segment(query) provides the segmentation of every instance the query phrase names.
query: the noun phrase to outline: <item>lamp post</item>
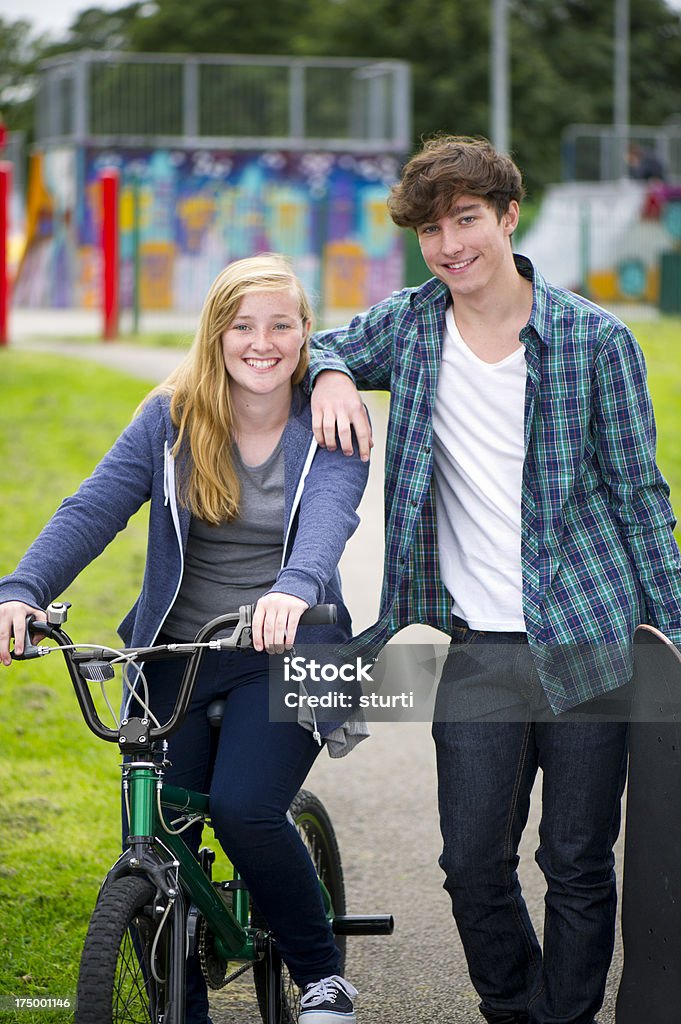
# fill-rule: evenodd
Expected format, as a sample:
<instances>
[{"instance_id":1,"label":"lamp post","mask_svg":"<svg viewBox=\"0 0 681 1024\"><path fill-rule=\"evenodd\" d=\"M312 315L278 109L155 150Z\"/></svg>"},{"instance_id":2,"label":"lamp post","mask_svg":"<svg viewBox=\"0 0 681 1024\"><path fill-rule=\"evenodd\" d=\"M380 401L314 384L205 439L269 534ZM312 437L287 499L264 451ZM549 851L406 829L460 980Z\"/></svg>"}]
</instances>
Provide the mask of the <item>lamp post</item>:
<instances>
[{"instance_id":1,"label":"lamp post","mask_svg":"<svg viewBox=\"0 0 681 1024\"><path fill-rule=\"evenodd\" d=\"M615 0L614 19L614 56L613 79L613 124L614 146L612 176L616 179L626 176L625 157L629 142L630 116L630 0Z\"/></svg>"},{"instance_id":2,"label":"lamp post","mask_svg":"<svg viewBox=\"0 0 681 1024\"><path fill-rule=\"evenodd\" d=\"M508 0L491 0L491 17L492 27L490 45L490 84L491 106L491 141L499 152L508 153L510 144L510 87L508 25Z\"/></svg>"}]
</instances>

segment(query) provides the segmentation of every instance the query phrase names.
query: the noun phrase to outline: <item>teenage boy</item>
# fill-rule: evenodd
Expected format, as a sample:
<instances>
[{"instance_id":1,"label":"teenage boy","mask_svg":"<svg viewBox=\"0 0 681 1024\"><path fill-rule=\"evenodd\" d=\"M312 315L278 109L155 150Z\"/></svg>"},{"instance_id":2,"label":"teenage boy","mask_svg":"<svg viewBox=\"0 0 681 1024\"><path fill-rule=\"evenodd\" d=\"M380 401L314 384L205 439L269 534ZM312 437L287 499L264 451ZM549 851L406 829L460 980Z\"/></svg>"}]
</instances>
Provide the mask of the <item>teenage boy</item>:
<instances>
[{"instance_id":1,"label":"teenage boy","mask_svg":"<svg viewBox=\"0 0 681 1024\"><path fill-rule=\"evenodd\" d=\"M432 280L394 294L352 321L348 328L318 334L312 351L313 425L319 443L352 452L352 430L367 458L371 434L355 387L392 392L386 454L386 557L380 619L358 641L374 649L409 622L427 622L453 636L432 733L436 742L445 882L484 1019L497 1024L591 1024L601 1005L613 948L616 904L613 846L619 830L628 726L615 715L580 717L566 711L594 709L594 701L628 683L632 632L639 621L651 622L681 645L681 565L666 484L655 465L655 430L641 351L621 321L570 292L549 286L528 259L513 254L511 242L524 190L517 165L482 140L439 136L408 162L388 201L394 223L415 230ZM539 766L543 771L542 814L537 856L547 884L543 950L529 918L517 877L518 845L527 820L530 794ZM569 652L588 652L590 671L571 671Z\"/></svg>"}]
</instances>

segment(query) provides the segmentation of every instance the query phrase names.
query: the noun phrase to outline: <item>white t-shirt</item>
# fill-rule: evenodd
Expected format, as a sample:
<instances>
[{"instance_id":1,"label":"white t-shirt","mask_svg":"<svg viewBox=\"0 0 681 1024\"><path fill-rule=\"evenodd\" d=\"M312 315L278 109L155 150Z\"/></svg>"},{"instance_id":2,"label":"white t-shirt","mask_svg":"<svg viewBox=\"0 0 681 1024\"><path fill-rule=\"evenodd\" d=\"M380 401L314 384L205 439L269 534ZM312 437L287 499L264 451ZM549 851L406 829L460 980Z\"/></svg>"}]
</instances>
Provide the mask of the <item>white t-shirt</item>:
<instances>
[{"instance_id":1,"label":"white t-shirt","mask_svg":"<svg viewBox=\"0 0 681 1024\"><path fill-rule=\"evenodd\" d=\"M434 441L434 468L440 568L442 579L453 599L453 613L466 620L471 628L492 631L525 631L522 603L521 537L521 492L524 455L524 404L526 373L524 346L497 363L489 364L477 357L460 336L451 306L446 313L446 326L433 419Z\"/></svg>"}]
</instances>

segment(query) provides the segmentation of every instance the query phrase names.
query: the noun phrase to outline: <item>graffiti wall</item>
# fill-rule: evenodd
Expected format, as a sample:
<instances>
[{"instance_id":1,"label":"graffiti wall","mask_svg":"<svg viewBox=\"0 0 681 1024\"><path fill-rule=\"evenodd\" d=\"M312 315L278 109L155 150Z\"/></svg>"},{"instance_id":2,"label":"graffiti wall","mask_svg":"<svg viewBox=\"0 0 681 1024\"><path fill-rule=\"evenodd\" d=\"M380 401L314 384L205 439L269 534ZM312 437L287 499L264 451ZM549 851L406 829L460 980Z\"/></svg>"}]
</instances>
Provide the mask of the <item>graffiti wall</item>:
<instances>
[{"instance_id":1,"label":"graffiti wall","mask_svg":"<svg viewBox=\"0 0 681 1024\"><path fill-rule=\"evenodd\" d=\"M198 310L209 284L226 262L264 250L287 253L327 321L366 307L403 285L403 248L399 230L393 226L385 207L388 188L400 169L396 156L328 153L123 150L52 150L34 159L29 180L29 234L14 297L19 305L52 307L95 306L99 303L100 261L98 247L100 224L98 173L104 168L117 167L121 177L121 307L131 306L134 276L138 272L142 309Z\"/></svg>"}]
</instances>

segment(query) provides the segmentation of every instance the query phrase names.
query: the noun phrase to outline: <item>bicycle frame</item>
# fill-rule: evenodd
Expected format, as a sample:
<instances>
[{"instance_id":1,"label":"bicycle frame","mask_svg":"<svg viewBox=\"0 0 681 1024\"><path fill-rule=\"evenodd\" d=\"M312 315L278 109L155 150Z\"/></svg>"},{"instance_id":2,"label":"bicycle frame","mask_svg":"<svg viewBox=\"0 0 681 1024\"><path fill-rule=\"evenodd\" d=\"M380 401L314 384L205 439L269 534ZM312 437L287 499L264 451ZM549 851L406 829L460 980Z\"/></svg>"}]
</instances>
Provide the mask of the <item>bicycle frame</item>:
<instances>
[{"instance_id":1,"label":"bicycle frame","mask_svg":"<svg viewBox=\"0 0 681 1024\"><path fill-rule=\"evenodd\" d=\"M61 627L65 617L65 606L57 604L58 613L34 627L55 641L61 647L83 717L89 729L102 740L118 743L120 751L128 758L123 764L123 788L128 806L129 826L128 849L111 869L105 881L130 873L140 872L149 876L166 898L179 902L176 879L190 903L195 906L216 938L218 953L226 959L250 961L262 957L264 935L248 925L250 908L249 894L238 876L222 885L234 894L234 910L230 908L179 834L167 828L158 807L178 811L184 817L202 821L209 817L208 796L163 782L163 766L158 757L159 744L181 725L189 707L206 648L197 645L210 643L217 634L232 626L234 632L218 641L220 650L233 650L250 645L252 606L241 606L239 612L218 616L203 627L193 643L169 645L168 649L155 647L122 650L113 654L100 649L94 653L104 661L114 660L118 654L135 655L141 659L184 656L189 658L181 682L175 707L168 722L155 727L145 718L132 717L122 721L119 729L113 730L101 721L88 686L78 669L84 661L93 659L93 651L81 652L71 650L72 641ZM305 614L308 622L322 623L334 620L334 606L319 606ZM320 880L324 903L329 920L333 922L334 914L328 891ZM172 860L163 860L163 851L172 855Z\"/></svg>"},{"instance_id":2,"label":"bicycle frame","mask_svg":"<svg viewBox=\"0 0 681 1024\"><path fill-rule=\"evenodd\" d=\"M250 646L253 606L242 606L238 613L221 615L204 626L193 642L117 650L74 645L62 628L69 605L56 603L47 608L47 623L28 621L24 657L37 657L52 650L33 645L30 631L48 636L61 648L85 724L99 739L117 743L123 755L123 789L129 821L127 848L105 877L102 888L126 875L139 875L153 884L156 890L149 911L159 921L158 932L172 918L172 938L168 952L172 981L167 985L168 1024L183 1024L188 927L200 914L212 938L214 952L221 961L244 961L237 974L258 960L266 959L266 1019L272 1024L278 1021L281 964L271 932L251 925L249 893L237 873L232 880L213 883L205 856L196 857L181 836L182 829L166 823L167 812L177 812L187 827L210 819L209 796L164 782L165 741L182 723L187 713L206 649L233 650ZM149 717L126 717L115 730L103 723L95 706L88 682L114 677L109 664L179 656L188 657L173 711L167 722L153 724ZM320 877L319 882L327 917L336 935L369 934L390 934L394 928L391 915L335 915L329 892ZM322 624L335 621L335 606L321 605L305 613L306 624ZM141 698L136 696L141 715L150 715ZM217 636L230 626L234 629L228 637ZM220 893L232 894L231 908Z\"/></svg>"},{"instance_id":3,"label":"bicycle frame","mask_svg":"<svg viewBox=\"0 0 681 1024\"><path fill-rule=\"evenodd\" d=\"M238 876L222 885L226 891L234 891L234 911L227 905L199 862L178 833L169 832L157 810L157 799L160 794L161 808L181 812L182 816L202 821L208 817L208 799L207 795L168 785L162 782L162 769L149 761L132 761L124 766L124 790L129 794L130 820L129 849L117 863L107 878L138 871L150 875L167 897L176 899L178 895L174 882L178 881L188 901L197 908L216 938L218 952L227 960L255 960L263 953L254 931L249 930L249 897ZM171 854L171 859L163 859L163 852Z\"/></svg>"}]
</instances>

